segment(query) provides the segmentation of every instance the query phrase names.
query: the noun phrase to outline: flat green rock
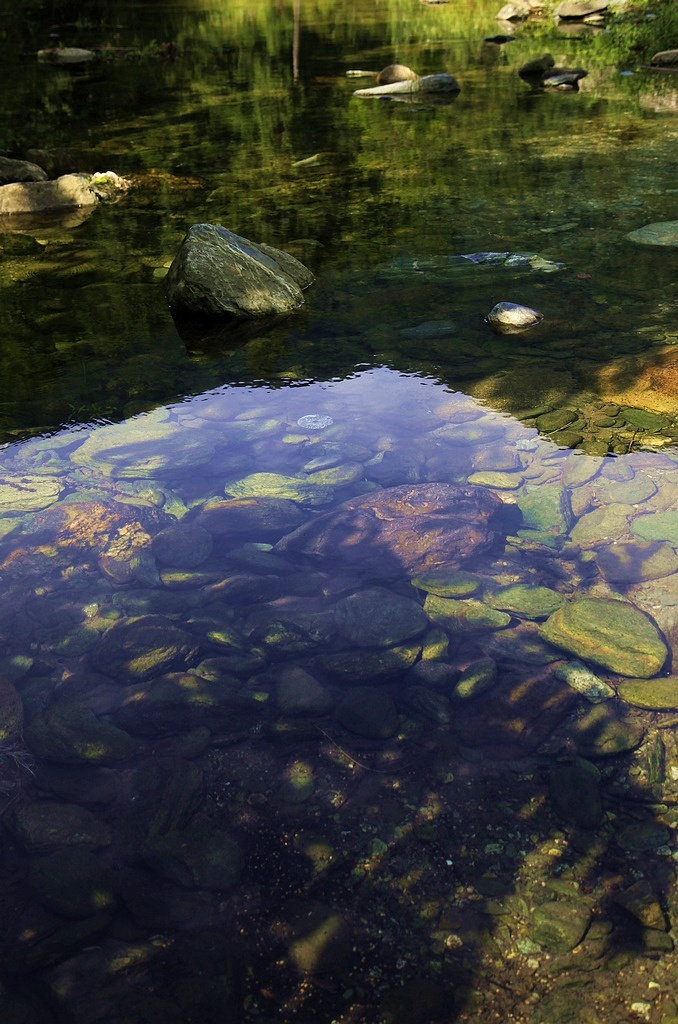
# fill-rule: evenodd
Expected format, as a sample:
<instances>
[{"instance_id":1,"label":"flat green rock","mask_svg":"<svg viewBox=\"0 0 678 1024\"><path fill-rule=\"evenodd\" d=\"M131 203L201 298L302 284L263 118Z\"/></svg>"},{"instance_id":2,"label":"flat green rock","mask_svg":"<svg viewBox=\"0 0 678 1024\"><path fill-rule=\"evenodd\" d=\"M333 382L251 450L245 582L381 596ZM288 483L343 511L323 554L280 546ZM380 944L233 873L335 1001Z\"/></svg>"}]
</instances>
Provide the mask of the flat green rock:
<instances>
[{"instance_id":1,"label":"flat green rock","mask_svg":"<svg viewBox=\"0 0 678 1024\"><path fill-rule=\"evenodd\" d=\"M650 618L633 605L623 601L601 598L581 598L565 605L554 613L539 629L542 638L562 650L624 676L646 678L656 675L665 663L669 650L659 631Z\"/></svg>"},{"instance_id":2,"label":"flat green rock","mask_svg":"<svg viewBox=\"0 0 678 1024\"><path fill-rule=\"evenodd\" d=\"M485 470L481 470L471 474L467 479L470 484L489 487L500 490L514 490L520 487L523 482L524 478L520 475L516 473Z\"/></svg>"},{"instance_id":3,"label":"flat green rock","mask_svg":"<svg viewBox=\"0 0 678 1024\"><path fill-rule=\"evenodd\" d=\"M624 680L618 687L618 696L627 703L640 708L651 710L678 710L678 676L674 676L649 680L643 679L634 679Z\"/></svg>"},{"instance_id":4,"label":"flat green rock","mask_svg":"<svg viewBox=\"0 0 678 1024\"><path fill-rule=\"evenodd\" d=\"M678 246L678 221L670 221L666 222L654 222L637 229L627 234L627 238L636 243L646 245L673 246Z\"/></svg>"},{"instance_id":5,"label":"flat green rock","mask_svg":"<svg viewBox=\"0 0 678 1024\"><path fill-rule=\"evenodd\" d=\"M41 510L46 508L57 501L63 489L63 485L56 478L39 476L22 476L14 478L8 476L0 477L0 516L13 516L17 513Z\"/></svg>"},{"instance_id":6,"label":"flat green rock","mask_svg":"<svg viewBox=\"0 0 678 1024\"><path fill-rule=\"evenodd\" d=\"M419 574L412 578L411 582L414 587L432 594L444 597L469 597L476 593L480 588L483 579L479 576L460 570L447 570L443 568L431 572Z\"/></svg>"},{"instance_id":7,"label":"flat green rock","mask_svg":"<svg viewBox=\"0 0 678 1024\"><path fill-rule=\"evenodd\" d=\"M474 598L457 600L444 598L429 594L425 601L424 610L431 620L451 632L471 632L502 629L510 624L511 616L505 612L496 610Z\"/></svg>"},{"instance_id":8,"label":"flat green rock","mask_svg":"<svg viewBox=\"0 0 678 1024\"><path fill-rule=\"evenodd\" d=\"M565 598L557 592L544 586L531 586L523 584L517 584L505 587L486 597L486 601L491 607L514 614L520 617L531 619L545 618L554 612L564 604Z\"/></svg>"},{"instance_id":9,"label":"flat green rock","mask_svg":"<svg viewBox=\"0 0 678 1024\"><path fill-rule=\"evenodd\" d=\"M303 505L314 506L328 504L332 499L334 489L326 484L314 483L305 478L286 476L282 474L262 472L251 474L226 486L225 492L234 498L273 498L293 501Z\"/></svg>"},{"instance_id":10,"label":"flat green rock","mask_svg":"<svg viewBox=\"0 0 678 1024\"><path fill-rule=\"evenodd\" d=\"M661 512L657 512L639 516L631 523L631 530L634 535L645 540L666 540L674 546L678 543L678 509Z\"/></svg>"}]
</instances>

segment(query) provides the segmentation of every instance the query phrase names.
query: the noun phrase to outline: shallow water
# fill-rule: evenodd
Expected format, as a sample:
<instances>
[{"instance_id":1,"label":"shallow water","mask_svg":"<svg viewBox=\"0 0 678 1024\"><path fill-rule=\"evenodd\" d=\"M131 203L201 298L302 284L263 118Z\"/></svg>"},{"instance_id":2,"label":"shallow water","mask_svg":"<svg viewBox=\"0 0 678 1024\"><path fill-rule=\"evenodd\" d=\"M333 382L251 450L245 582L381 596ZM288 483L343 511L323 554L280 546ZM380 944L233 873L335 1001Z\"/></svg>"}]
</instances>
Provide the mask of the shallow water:
<instances>
[{"instance_id":1,"label":"shallow water","mask_svg":"<svg viewBox=\"0 0 678 1024\"><path fill-rule=\"evenodd\" d=\"M3 1020L54 1024L165 1021L517 1022L674 1021L678 760L673 649L678 638L678 452L676 447L674 250L633 245L626 233L649 222L676 219L674 81L615 65L602 35L559 36L549 20L521 27L503 49L481 41L496 30L493 5L359 5L347 15L338 4L99 8L86 23L62 8L8 22L15 63L3 147L66 146L85 170L112 169L133 179L133 190L78 223L18 224L2 236L3 384L0 504L1 741ZM205 219L294 253L317 275L300 313L271 327L242 335L175 324L164 303L161 280L188 226ZM396 59L426 73L453 71L463 90L445 105L355 99L347 69L376 69ZM590 71L575 94L538 92L515 74L522 61L545 51ZM67 45L133 47L83 70L36 66L31 56L52 34ZM525 335L494 336L484 318L498 300L526 303L545 317ZM477 263L462 257L481 252L539 256ZM576 612L567 640L562 608Z\"/></svg>"}]
</instances>

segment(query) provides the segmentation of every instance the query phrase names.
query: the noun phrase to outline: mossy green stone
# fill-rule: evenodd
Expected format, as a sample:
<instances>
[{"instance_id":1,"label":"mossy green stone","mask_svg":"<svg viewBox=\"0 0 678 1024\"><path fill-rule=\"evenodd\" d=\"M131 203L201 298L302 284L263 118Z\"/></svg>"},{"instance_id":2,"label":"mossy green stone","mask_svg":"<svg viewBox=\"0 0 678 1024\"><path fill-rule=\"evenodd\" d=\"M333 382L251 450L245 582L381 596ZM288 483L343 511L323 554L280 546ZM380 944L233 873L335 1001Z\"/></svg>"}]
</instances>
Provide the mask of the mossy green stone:
<instances>
[{"instance_id":1,"label":"mossy green stone","mask_svg":"<svg viewBox=\"0 0 678 1024\"><path fill-rule=\"evenodd\" d=\"M59 497L63 489L63 484L54 478L38 476L21 476L16 478L0 477L0 516L12 516L19 512L24 512L41 510L53 504Z\"/></svg>"},{"instance_id":2,"label":"mossy green stone","mask_svg":"<svg viewBox=\"0 0 678 1024\"><path fill-rule=\"evenodd\" d=\"M335 467L320 470L310 473L307 479L309 483L322 486L336 487L343 486L363 478L364 472L362 464L358 463L345 463Z\"/></svg>"},{"instance_id":3,"label":"mossy green stone","mask_svg":"<svg viewBox=\"0 0 678 1024\"><path fill-rule=\"evenodd\" d=\"M675 546L678 542L678 509L638 516L631 524L631 530L634 535L646 540L665 540Z\"/></svg>"},{"instance_id":4,"label":"mossy green stone","mask_svg":"<svg viewBox=\"0 0 678 1024\"><path fill-rule=\"evenodd\" d=\"M495 610L482 602L472 598L459 600L443 598L436 595L428 594L424 604L424 610L431 620L452 632L471 632L502 629L509 625L512 617L505 612Z\"/></svg>"},{"instance_id":5,"label":"mossy green stone","mask_svg":"<svg viewBox=\"0 0 678 1024\"><path fill-rule=\"evenodd\" d=\"M276 473L260 472L230 483L225 488L225 493L235 498L263 497L290 500L303 505L314 506L328 504L333 498L333 489L326 484L314 483L305 478L288 476Z\"/></svg>"},{"instance_id":6,"label":"mossy green stone","mask_svg":"<svg viewBox=\"0 0 678 1024\"><path fill-rule=\"evenodd\" d=\"M629 524L636 512L633 505L616 503L611 505L598 508L582 516L571 530L570 540L584 549L594 549L628 534Z\"/></svg>"},{"instance_id":7,"label":"mossy green stone","mask_svg":"<svg viewBox=\"0 0 678 1024\"><path fill-rule=\"evenodd\" d=\"M517 504L522 514L525 526L535 530L562 534L567 532L570 517L566 494L560 484L543 484L518 498Z\"/></svg>"},{"instance_id":8,"label":"mossy green stone","mask_svg":"<svg viewBox=\"0 0 678 1024\"><path fill-rule=\"evenodd\" d=\"M471 664L464 670L455 687L453 694L456 699L467 699L478 696L493 687L497 680L497 664L492 658L483 658Z\"/></svg>"},{"instance_id":9,"label":"mossy green stone","mask_svg":"<svg viewBox=\"0 0 678 1024\"><path fill-rule=\"evenodd\" d=\"M482 578L474 574L462 571L440 569L436 571L417 575L411 581L413 586L429 593L444 597L469 597L478 592L482 583Z\"/></svg>"},{"instance_id":10,"label":"mossy green stone","mask_svg":"<svg viewBox=\"0 0 678 1024\"><path fill-rule=\"evenodd\" d=\"M520 617L531 619L545 618L554 612L564 604L565 598L557 592L549 588L541 586L531 586L524 584L517 584L505 587L486 597L486 601L491 607L514 614Z\"/></svg>"},{"instance_id":11,"label":"mossy green stone","mask_svg":"<svg viewBox=\"0 0 678 1024\"><path fill-rule=\"evenodd\" d=\"M618 687L618 695L625 702L634 706L650 710L678 710L678 675L664 678L624 680Z\"/></svg>"},{"instance_id":12,"label":"mossy green stone","mask_svg":"<svg viewBox=\"0 0 678 1024\"><path fill-rule=\"evenodd\" d=\"M646 678L656 675L665 663L669 650L659 631L650 618L634 606L626 602L602 598L581 598L565 605L554 613L540 628L540 635L551 644L572 654L624 676Z\"/></svg>"},{"instance_id":13,"label":"mossy green stone","mask_svg":"<svg viewBox=\"0 0 678 1024\"><path fill-rule=\"evenodd\" d=\"M499 490L514 490L520 487L524 478L520 475L516 473L485 470L481 470L473 473L468 477L468 484L490 487Z\"/></svg>"}]
</instances>

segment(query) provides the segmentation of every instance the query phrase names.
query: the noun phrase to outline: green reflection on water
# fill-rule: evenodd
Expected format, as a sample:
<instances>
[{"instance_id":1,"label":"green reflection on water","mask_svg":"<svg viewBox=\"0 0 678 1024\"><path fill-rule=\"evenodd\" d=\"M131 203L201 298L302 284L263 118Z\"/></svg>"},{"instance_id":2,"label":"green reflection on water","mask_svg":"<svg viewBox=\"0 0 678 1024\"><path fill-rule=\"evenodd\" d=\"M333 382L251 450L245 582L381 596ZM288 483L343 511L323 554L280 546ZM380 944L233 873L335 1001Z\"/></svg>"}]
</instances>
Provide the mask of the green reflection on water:
<instances>
[{"instance_id":1,"label":"green reflection on water","mask_svg":"<svg viewBox=\"0 0 678 1024\"><path fill-rule=\"evenodd\" d=\"M398 2L352 5L348 12L335 3L257 4L92 7L85 18L65 4L8 25L28 54L50 42L95 47L106 57L93 65L66 70L23 59L11 75L2 144L15 153L30 145L67 147L79 169L109 169L134 177L135 189L118 203L100 208L77 226L45 226L2 238L3 424L8 436L99 416L115 417L226 381L343 377L357 364L383 363L436 376L515 413L533 405L613 398L623 405L638 405L629 389L655 353L676 342L674 307L666 298L673 279L671 252L630 245L624 235L644 223L676 217L674 128L663 112L675 99L675 81L645 73L622 77L607 33L563 34L549 17L517 27L515 41L501 48L482 40L497 30L495 4L414 5ZM301 314L242 346L231 338L199 339L176 330L163 299L161 279L189 224L206 220L221 222L241 235L289 249L312 268L318 279ZM455 102L435 105L354 99L352 93L365 80L346 77L346 70L376 69L396 59L425 74L451 70L463 87ZM566 267L553 275L486 268L392 272L393 260L420 260L482 250L537 253ZM522 62L549 49L559 63L589 68L577 94L546 93L517 76ZM508 342L489 335L483 319L497 300L531 304L546 314L538 334ZM430 320L455 322L453 341L418 343L400 334ZM676 424L661 426L669 438Z\"/></svg>"}]
</instances>

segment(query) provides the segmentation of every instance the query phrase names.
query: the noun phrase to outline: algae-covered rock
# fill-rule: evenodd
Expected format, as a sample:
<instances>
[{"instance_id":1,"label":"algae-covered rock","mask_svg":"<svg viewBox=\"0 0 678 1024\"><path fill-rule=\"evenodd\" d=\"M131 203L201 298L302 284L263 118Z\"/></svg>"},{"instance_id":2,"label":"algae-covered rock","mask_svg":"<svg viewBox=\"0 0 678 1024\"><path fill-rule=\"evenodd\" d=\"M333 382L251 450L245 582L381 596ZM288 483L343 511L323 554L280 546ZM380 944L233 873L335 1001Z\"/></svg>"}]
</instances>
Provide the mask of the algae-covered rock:
<instances>
[{"instance_id":1,"label":"algae-covered rock","mask_svg":"<svg viewBox=\"0 0 678 1024\"><path fill-rule=\"evenodd\" d=\"M574 721L571 731L578 753L585 758L609 757L635 749L642 741L644 734L643 724L614 705L605 703L596 705Z\"/></svg>"},{"instance_id":2,"label":"algae-covered rock","mask_svg":"<svg viewBox=\"0 0 678 1024\"><path fill-rule=\"evenodd\" d=\"M625 680L620 683L617 691L620 698L627 703L633 706L655 711L667 710L678 710L678 676L673 675L669 677L650 679L631 679Z\"/></svg>"},{"instance_id":3,"label":"algae-covered rock","mask_svg":"<svg viewBox=\"0 0 678 1024\"><path fill-rule=\"evenodd\" d=\"M666 222L654 222L643 226L628 233L626 237L635 243L644 245L673 247L678 246L678 221L670 221Z\"/></svg>"},{"instance_id":4,"label":"algae-covered rock","mask_svg":"<svg viewBox=\"0 0 678 1024\"><path fill-rule=\"evenodd\" d=\"M469 597L477 593L483 583L482 577L472 573L454 569L446 570L444 567L438 570L414 576L411 580L413 586L429 593L444 597L453 597L458 598Z\"/></svg>"},{"instance_id":5,"label":"algae-covered rock","mask_svg":"<svg viewBox=\"0 0 678 1024\"><path fill-rule=\"evenodd\" d=\"M499 611L476 599L450 599L428 594L424 604L424 610L431 621L454 633L467 632L480 632L504 629L511 623L511 617L507 612Z\"/></svg>"},{"instance_id":6,"label":"algae-covered rock","mask_svg":"<svg viewBox=\"0 0 678 1024\"><path fill-rule=\"evenodd\" d=\"M656 675L664 664L669 652L661 633L649 617L633 605L623 601L601 598L581 598L572 601L553 613L540 628L540 635L551 644L586 661L590 661L625 676L646 678Z\"/></svg>"},{"instance_id":7,"label":"algae-covered rock","mask_svg":"<svg viewBox=\"0 0 678 1024\"><path fill-rule=\"evenodd\" d=\"M101 766L114 765L129 759L136 752L136 742L125 732L99 719L87 708L78 703L68 700L59 700L32 719L24 732L25 741L37 757L63 764L89 764Z\"/></svg>"},{"instance_id":8,"label":"algae-covered rock","mask_svg":"<svg viewBox=\"0 0 678 1024\"><path fill-rule=\"evenodd\" d=\"M328 673L345 683L350 685L368 682L376 682L399 677L415 663L422 650L420 642L412 642L378 650L358 649L320 655L312 661L322 673Z\"/></svg>"},{"instance_id":9,"label":"algae-covered rock","mask_svg":"<svg viewBox=\"0 0 678 1024\"><path fill-rule=\"evenodd\" d=\"M492 658L483 658L467 666L462 673L454 689L454 697L461 699L468 699L478 696L494 686L497 680L497 664Z\"/></svg>"},{"instance_id":10,"label":"algae-covered rock","mask_svg":"<svg viewBox=\"0 0 678 1024\"><path fill-rule=\"evenodd\" d=\"M85 918L114 907L117 902L114 887L112 874L96 855L81 846L57 851L33 861L29 868L29 884L37 899L56 913L69 918Z\"/></svg>"},{"instance_id":11,"label":"algae-covered rock","mask_svg":"<svg viewBox=\"0 0 678 1024\"><path fill-rule=\"evenodd\" d=\"M168 880L184 887L194 887L210 890L227 890L238 882L244 865L244 855L242 849L228 833L213 827L207 822L198 822L183 830L153 837L142 846L141 855L151 868Z\"/></svg>"},{"instance_id":12,"label":"algae-covered rock","mask_svg":"<svg viewBox=\"0 0 678 1024\"><path fill-rule=\"evenodd\" d=\"M225 489L226 494L234 498L272 498L293 501L301 505L315 506L327 504L331 501L334 493L332 487L326 484L316 483L305 477L292 477L277 473L261 472L252 474L246 477L228 484Z\"/></svg>"},{"instance_id":13,"label":"algae-covered rock","mask_svg":"<svg viewBox=\"0 0 678 1024\"><path fill-rule=\"evenodd\" d=\"M195 521L206 529L214 536L226 536L237 539L243 535L266 537L279 537L299 526L305 520L305 513L293 500L274 497L253 497L225 500L220 499L208 501L199 511Z\"/></svg>"},{"instance_id":14,"label":"algae-covered rock","mask_svg":"<svg viewBox=\"0 0 678 1024\"><path fill-rule=\"evenodd\" d=\"M496 609L508 612L522 618L533 619L546 618L565 603L565 598L557 592L544 586L532 586L524 584L515 584L499 589L485 598L487 604Z\"/></svg>"},{"instance_id":15,"label":"algae-covered rock","mask_svg":"<svg viewBox=\"0 0 678 1024\"><path fill-rule=\"evenodd\" d=\"M362 647L392 647L422 634L429 625L429 619L417 602L381 587L373 587L358 591L339 601L335 606L335 622L340 633L352 644Z\"/></svg>"},{"instance_id":16,"label":"algae-covered rock","mask_svg":"<svg viewBox=\"0 0 678 1024\"><path fill-rule=\"evenodd\" d=\"M602 574L608 582L627 584L663 578L678 572L678 553L670 544L653 541L634 541L614 543L598 550L596 559Z\"/></svg>"},{"instance_id":17,"label":"algae-covered rock","mask_svg":"<svg viewBox=\"0 0 678 1024\"><path fill-rule=\"evenodd\" d=\"M178 311L213 316L228 316L247 319L290 312L303 304L303 290L313 282L313 274L291 255L267 245L254 243L217 224L203 223L192 226L183 240L165 279L165 293L170 307Z\"/></svg>"},{"instance_id":18,"label":"algae-covered rock","mask_svg":"<svg viewBox=\"0 0 678 1024\"><path fill-rule=\"evenodd\" d=\"M56 502L63 490L64 484L54 477L35 475L31 476L11 477L6 475L0 477L0 517L12 517L19 513L40 510L46 508Z\"/></svg>"},{"instance_id":19,"label":"algae-covered rock","mask_svg":"<svg viewBox=\"0 0 678 1024\"><path fill-rule=\"evenodd\" d=\"M197 659L199 646L195 638L162 616L148 615L124 622L111 628L102 638L90 654L92 665L101 672L114 678L123 685L132 685L173 670L180 670L192 666Z\"/></svg>"},{"instance_id":20,"label":"algae-covered rock","mask_svg":"<svg viewBox=\"0 0 678 1024\"><path fill-rule=\"evenodd\" d=\"M582 940L591 920L591 910L583 900L566 899L562 900L550 900L538 906L532 916L530 923L530 936L533 941L551 952L560 953L569 952Z\"/></svg>"},{"instance_id":21,"label":"algae-covered rock","mask_svg":"<svg viewBox=\"0 0 678 1024\"><path fill-rule=\"evenodd\" d=\"M215 432L187 430L177 423L166 420L162 413L153 413L121 423L102 426L93 431L71 455L72 462L109 474L121 479L151 478L183 468L194 468L209 461L221 439Z\"/></svg>"},{"instance_id":22,"label":"algae-covered rock","mask_svg":"<svg viewBox=\"0 0 678 1024\"><path fill-rule=\"evenodd\" d=\"M239 703L235 695L242 683L235 675L229 678L225 673L216 681L204 679L194 674L175 672L145 683L128 691L123 701L114 714L115 722L134 735L156 735L185 732L200 726L207 726L228 708L232 708Z\"/></svg>"},{"instance_id":23,"label":"algae-covered rock","mask_svg":"<svg viewBox=\"0 0 678 1024\"><path fill-rule=\"evenodd\" d=\"M109 825L98 818L90 811L75 804L67 804L49 800L40 800L25 805L18 810L11 820L11 828L16 838L27 851L34 853L48 853L66 846L85 846L90 849L106 846L111 843L111 831Z\"/></svg>"}]
</instances>

